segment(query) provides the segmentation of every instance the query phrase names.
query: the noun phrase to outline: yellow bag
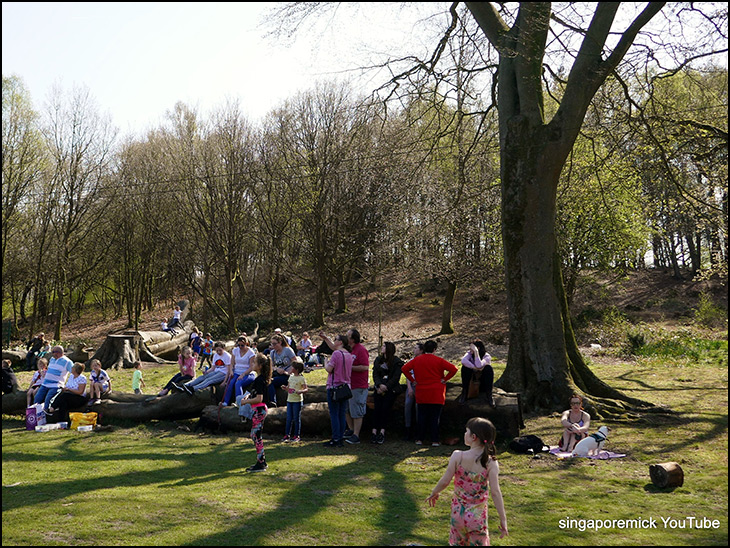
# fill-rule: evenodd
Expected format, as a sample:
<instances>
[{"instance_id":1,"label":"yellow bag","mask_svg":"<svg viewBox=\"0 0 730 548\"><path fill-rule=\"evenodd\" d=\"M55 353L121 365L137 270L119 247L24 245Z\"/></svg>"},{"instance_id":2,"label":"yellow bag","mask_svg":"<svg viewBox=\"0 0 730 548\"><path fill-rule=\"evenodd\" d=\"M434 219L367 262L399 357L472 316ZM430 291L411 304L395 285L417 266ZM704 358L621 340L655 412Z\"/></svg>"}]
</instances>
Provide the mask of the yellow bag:
<instances>
[{"instance_id":1,"label":"yellow bag","mask_svg":"<svg viewBox=\"0 0 730 548\"><path fill-rule=\"evenodd\" d=\"M69 413L69 418L71 419L71 423L70 430L76 430L80 426L84 426L88 425L92 426L96 426L97 419L98 415L96 412L92 412L82 413L76 412L74 413Z\"/></svg>"}]
</instances>

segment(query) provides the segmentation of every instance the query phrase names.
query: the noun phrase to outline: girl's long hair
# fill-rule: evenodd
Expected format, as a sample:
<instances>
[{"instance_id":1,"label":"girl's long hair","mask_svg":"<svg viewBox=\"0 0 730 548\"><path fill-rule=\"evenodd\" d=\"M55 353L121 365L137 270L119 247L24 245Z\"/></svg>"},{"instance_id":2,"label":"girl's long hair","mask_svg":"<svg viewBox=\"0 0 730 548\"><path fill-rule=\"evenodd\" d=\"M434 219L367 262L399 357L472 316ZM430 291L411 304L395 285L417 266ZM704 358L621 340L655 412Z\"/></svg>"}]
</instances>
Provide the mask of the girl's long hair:
<instances>
[{"instance_id":1,"label":"girl's long hair","mask_svg":"<svg viewBox=\"0 0 730 548\"><path fill-rule=\"evenodd\" d=\"M483 359L486 353L486 348L484 344L481 340L477 338L477 339L474 340L472 344L474 344L478 351L480 359Z\"/></svg>"},{"instance_id":2,"label":"girl's long hair","mask_svg":"<svg viewBox=\"0 0 730 548\"><path fill-rule=\"evenodd\" d=\"M486 469L490 459L496 460L496 449L494 444L496 437L496 429L492 423L487 419L479 417L473 417L467 421L466 427L470 430L472 434L476 435L484 447L480 460L481 465Z\"/></svg>"},{"instance_id":3,"label":"girl's long hair","mask_svg":"<svg viewBox=\"0 0 730 548\"><path fill-rule=\"evenodd\" d=\"M394 362L395 358L396 350L395 344L391 342L384 342L385 349L384 360L388 365L388 366L392 366Z\"/></svg>"},{"instance_id":4,"label":"girl's long hair","mask_svg":"<svg viewBox=\"0 0 730 548\"><path fill-rule=\"evenodd\" d=\"M267 386L271 383L272 375L272 367L271 360L269 356L262 353L256 353L255 359L259 366L259 375L263 377L264 381Z\"/></svg>"}]
</instances>

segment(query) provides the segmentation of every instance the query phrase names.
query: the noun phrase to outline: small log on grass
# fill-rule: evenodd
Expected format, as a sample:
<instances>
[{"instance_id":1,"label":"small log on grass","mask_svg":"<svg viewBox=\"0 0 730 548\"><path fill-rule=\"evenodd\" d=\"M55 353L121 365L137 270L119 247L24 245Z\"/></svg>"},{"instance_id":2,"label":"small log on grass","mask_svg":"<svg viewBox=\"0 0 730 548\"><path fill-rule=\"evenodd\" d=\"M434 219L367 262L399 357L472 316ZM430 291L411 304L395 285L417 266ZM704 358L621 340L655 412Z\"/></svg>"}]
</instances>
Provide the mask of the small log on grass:
<instances>
[{"instance_id":1,"label":"small log on grass","mask_svg":"<svg viewBox=\"0 0 730 548\"><path fill-rule=\"evenodd\" d=\"M652 482L654 485L660 488L675 487L682 487L684 476L683 471L679 464L675 462L668 462L654 465L650 465L649 469Z\"/></svg>"}]
</instances>

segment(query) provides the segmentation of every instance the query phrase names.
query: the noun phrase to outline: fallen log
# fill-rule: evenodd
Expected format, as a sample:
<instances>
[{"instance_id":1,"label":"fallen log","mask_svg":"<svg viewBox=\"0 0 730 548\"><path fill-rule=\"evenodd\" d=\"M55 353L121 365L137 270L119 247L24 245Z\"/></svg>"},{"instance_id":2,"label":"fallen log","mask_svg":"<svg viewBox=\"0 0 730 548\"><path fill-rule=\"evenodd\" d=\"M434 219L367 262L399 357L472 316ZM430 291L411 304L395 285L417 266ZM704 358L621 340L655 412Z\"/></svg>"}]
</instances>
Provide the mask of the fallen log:
<instances>
[{"instance_id":1,"label":"fallen log","mask_svg":"<svg viewBox=\"0 0 730 548\"><path fill-rule=\"evenodd\" d=\"M184 300L177 302L181 309L181 318L182 328L177 327L178 335L172 336L170 332L156 331L147 332L130 330L120 333L109 334L106 339L90 359L98 359L104 369L132 368L134 363L141 360L158 363L166 363L166 359L172 361L176 360L180 347L186 344L194 326L192 321L184 321L189 313L189 301Z\"/></svg>"},{"instance_id":2,"label":"fallen log","mask_svg":"<svg viewBox=\"0 0 730 548\"><path fill-rule=\"evenodd\" d=\"M524 428L518 394L508 394L496 388L493 396L497 407L493 409L485 399L477 398L462 404L455 401L461 393L461 385L447 384L447 400L442 413L441 424L441 434L461 434L468 419L477 416L488 418L494 423L500 435L509 439L519 436L520 428ZM326 389L324 386L311 386L306 394L301 414L303 434L323 436L331 435ZM250 421L241 424L237 408L233 407L220 408L216 405L205 407L202 415L206 422L219 424L229 431L250 431ZM286 417L286 404L270 409L266 419L266 431L284 433ZM389 429L400 432L404 431L404 411L405 397L403 393L396 398L391 413L391 424ZM361 432L366 433L372 428L371 423L373 415L373 392L368 395L367 405L369 409L364 419ZM279 402L286 402L286 393L282 390L276 395Z\"/></svg>"},{"instance_id":3,"label":"fallen log","mask_svg":"<svg viewBox=\"0 0 730 548\"><path fill-rule=\"evenodd\" d=\"M9 360L13 369L19 370L23 370L28 369L26 365L26 361L27 351L23 350L2 350L2 360Z\"/></svg>"},{"instance_id":4,"label":"fallen log","mask_svg":"<svg viewBox=\"0 0 730 548\"><path fill-rule=\"evenodd\" d=\"M173 392L166 396L139 395L114 391L102 397L102 402L93 406L93 410L106 419L124 419L142 422L153 420L179 420L203 416L207 420L219 423L231 431L249 431L250 423L241 423L236 407L217 407L220 395L209 388L191 395ZM490 407L485 399L477 398L462 404L455 401L461 393L461 385L447 384L447 400L442 413L441 424L441 436L461 435L468 419L475 416L487 417L494 423L500 436L509 439L519 436L523 424L519 395L506 393L496 388L493 395L497 408ZM330 436L330 424L326 388L318 385L309 387L302 411L302 432L307 435ZM283 434L286 420L286 392L280 389L276 397L282 406L270 409L267 417L266 430ZM3 414L25 414L25 390L3 395ZM403 393L396 398L391 413L391 423L388 430L399 432L404 431L404 407L405 397ZM373 392L368 395L368 411L363 422L362 433L370 432L373 413Z\"/></svg>"}]
</instances>

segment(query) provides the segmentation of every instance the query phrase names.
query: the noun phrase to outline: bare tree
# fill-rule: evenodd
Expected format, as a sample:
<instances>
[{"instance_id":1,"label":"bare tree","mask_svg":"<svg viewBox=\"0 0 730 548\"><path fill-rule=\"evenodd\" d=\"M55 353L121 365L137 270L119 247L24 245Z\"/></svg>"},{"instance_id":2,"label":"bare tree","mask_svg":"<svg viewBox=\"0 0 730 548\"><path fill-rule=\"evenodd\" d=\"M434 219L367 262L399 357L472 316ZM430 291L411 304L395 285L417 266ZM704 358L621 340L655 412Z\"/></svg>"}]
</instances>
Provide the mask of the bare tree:
<instances>
[{"instance_id":1,"label":"bare tree","mask_svg":"<svg viewBox=\"0 0 730 548\"><path fill-rule=\"evenodd\" d=\"M93 270L103 257L86 251L103 220L100 212L107 195L104 183L108 181L110 163L116 131L108 118L100 115L88 89L78 88L66 95L60 88L55 88L48 103L47 116L44 133L52 164L51 190L48 198L51 204L50 217L53 234L53 244L48 253L49 262L47 268L52 271L56 292L56 322L54 338L60 340L66 301L70 296L70 288L89 271Z\"/></svg>"}]
</instances>

